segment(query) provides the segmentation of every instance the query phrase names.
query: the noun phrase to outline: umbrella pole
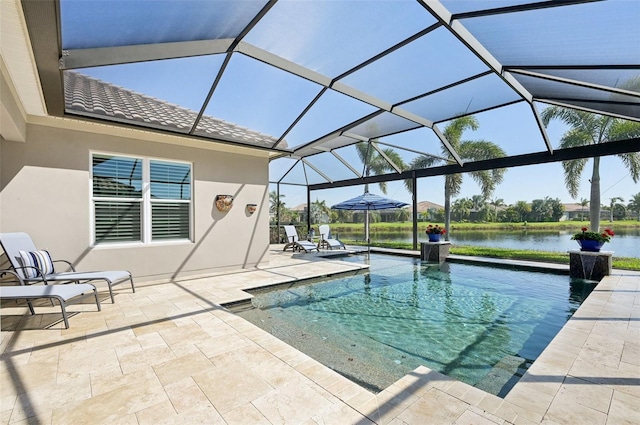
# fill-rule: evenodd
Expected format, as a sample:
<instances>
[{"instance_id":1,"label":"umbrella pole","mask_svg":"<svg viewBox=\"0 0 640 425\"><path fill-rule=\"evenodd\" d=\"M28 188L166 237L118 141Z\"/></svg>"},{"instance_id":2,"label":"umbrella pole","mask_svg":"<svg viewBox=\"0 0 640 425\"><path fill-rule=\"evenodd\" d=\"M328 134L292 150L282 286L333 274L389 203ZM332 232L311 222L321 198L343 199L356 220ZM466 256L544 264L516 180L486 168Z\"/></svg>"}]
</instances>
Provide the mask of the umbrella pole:
<instances>
[{"instance_id":1,"label":"umbrella pole","mask_svg":"<svg viewBox=\"0 0 640 425\"><path fill-rule=\"evenodd\" d=\"M368 252L369 254L370 252L370 231L369 227L370 223L369 210L368 208L365 212L365 238L367 242Z\"/></svg>"}]
</instances>

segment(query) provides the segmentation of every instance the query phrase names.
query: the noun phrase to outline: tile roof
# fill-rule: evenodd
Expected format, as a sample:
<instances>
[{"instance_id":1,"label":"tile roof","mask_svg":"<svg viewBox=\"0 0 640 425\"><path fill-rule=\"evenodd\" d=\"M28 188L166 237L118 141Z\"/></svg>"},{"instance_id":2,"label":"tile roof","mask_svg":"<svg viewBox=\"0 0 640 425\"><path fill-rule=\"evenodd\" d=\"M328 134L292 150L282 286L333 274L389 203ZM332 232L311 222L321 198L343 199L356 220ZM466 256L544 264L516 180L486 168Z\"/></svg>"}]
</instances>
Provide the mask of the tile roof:
<instances>
[{"instance_id":1,"label":"tile roof","mask_svg":"<svg viewBox=\"0 0 640 425\"><path fill-rule=\"evenodd\" d=\"M106 118L123 122L129 122L134 121L148 127L188 134L197 118L197 112L90 77L74 71L64 71L65 112L98 118ZM210 116L203 115L194 134L200 136L212 139L242 143L262 147L272 147L278 139ZM287 148L286 141L282 141L277 147Z\"/></svg>"}]
</instances>

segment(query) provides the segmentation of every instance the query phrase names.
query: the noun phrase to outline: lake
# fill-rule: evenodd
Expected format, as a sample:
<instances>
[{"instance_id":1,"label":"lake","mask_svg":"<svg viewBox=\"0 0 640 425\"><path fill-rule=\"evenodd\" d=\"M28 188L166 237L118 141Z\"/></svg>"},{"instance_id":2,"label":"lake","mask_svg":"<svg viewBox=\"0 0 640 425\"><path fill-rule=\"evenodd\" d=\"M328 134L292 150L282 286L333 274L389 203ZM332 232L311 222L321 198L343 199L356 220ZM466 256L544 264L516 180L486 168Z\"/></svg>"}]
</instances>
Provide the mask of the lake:
<instances>
[{"instance_id":1,"label":"lake","mask_svg":"<svg viewBox=\"0 0 640 425\"><path fill-rule=\"evenodd\" d=\"M576 241L570 240L574 232L562 231L547 231L543 230L529 231L491 231L453 230L450 235L450 239L453 244L463 245L496 247L501 248L565 252L571 249L579 249ZM640 229L619 229L611 242L604 245L603 250L613 251L615 256L640 258ZM372 229L371 236L372 243L379 242L403 242L412 243L413 239L411 232L377 232ZM339 231L335 236L345 239L364 240L364 231L354 232ZM427 238L423 230L427 224L419 223L419 232L418 242L426 242Z\"/></svg>"}]
</instances>

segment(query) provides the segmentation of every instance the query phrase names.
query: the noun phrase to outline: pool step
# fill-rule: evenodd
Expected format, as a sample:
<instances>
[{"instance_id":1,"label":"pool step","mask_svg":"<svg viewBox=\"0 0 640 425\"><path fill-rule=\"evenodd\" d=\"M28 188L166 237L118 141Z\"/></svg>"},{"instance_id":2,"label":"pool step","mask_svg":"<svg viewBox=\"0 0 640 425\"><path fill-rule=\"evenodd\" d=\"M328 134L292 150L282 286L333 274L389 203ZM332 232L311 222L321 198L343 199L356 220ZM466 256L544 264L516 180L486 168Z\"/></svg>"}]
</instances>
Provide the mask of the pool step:
<instances>
[{"instance_id":1,"label":"pool step","mask_svg":"<svg viewBox=\"0 0 640 425\"><path fill-rule=\"evenodd\" d=\"M504 397L525 372L527 368L531 365L532 361L516 356L506 356L495 365L482 381L475 386L489 393Z\"/></svg>"}]
</instances>

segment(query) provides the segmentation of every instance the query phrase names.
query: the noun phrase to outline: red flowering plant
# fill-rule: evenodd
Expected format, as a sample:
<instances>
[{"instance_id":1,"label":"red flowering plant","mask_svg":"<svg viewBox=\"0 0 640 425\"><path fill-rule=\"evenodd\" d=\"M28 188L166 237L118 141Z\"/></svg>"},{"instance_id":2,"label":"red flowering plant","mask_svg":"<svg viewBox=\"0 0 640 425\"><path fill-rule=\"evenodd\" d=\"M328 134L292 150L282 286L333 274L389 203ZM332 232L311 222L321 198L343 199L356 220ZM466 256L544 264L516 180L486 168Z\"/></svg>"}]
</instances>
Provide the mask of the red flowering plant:
<instances>
[{"instance_id":1,"label":"red flowering plant","mask_svg":"<svg viewBox=\"0 0 640 425\"><path fill-rule=\"evenodd\" d=\"M581 228L581 232L577 233L572 236L571 240L594 240L602 243L609 242L614 235L614 233L610 228L606 228L601 232L596 232L590 231L585 227Z\"/></svg>"},{"instance_id":2,"label":"red flowering plant","mask_svg":"<svg viewBox=\"0 0 640 425\"><path fill-rule=\"evenodd\" d=\"M434 226L434 225L429 224L426 229L426 234L444 234L446 233L446 229L437 225Z\"/></svg>"}]
</instances>

